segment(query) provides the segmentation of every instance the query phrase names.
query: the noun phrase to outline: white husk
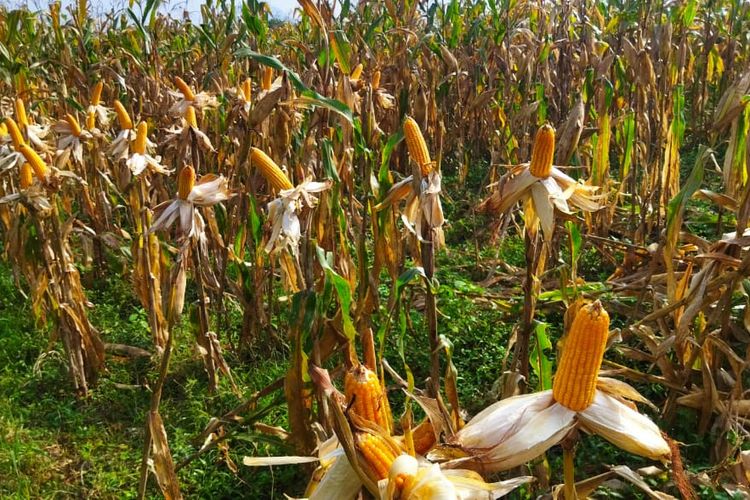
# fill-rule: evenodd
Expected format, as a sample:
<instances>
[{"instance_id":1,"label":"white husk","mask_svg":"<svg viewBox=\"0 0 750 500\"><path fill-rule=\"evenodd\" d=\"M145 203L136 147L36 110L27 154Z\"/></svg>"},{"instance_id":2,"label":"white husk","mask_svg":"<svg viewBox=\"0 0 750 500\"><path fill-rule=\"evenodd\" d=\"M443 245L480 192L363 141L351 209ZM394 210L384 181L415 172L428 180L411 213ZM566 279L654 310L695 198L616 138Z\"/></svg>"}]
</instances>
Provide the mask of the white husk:
<instances>
[{"instance_id":1,"label":"white husk","mask_svg":"<svg viewBox=\"0 0 750 500\"><path fill-rule=\"evenodd\" d=\"M584 429L598 434L622 449L638 455L656 459L662 459L670 456L670 448L662 436L658 426L647 417L632 409L615 398L597 389L592 405L579 413L579 419Z\"/></svg>"},{"instance_id":2,"label":"white husk","mask_svg":"<svg viewBox=\"0 0 750 500\"><path fill-rule=\"evenodd\" d=\"M311 195L327 189L331 183L306 180L292 189L284 190L279 193L279 197L273 200L267 205L268 211L268 217L271 222L271 234L264 250L270 253L287 247L293 256L297 254L299 242L301 235L301 227L297 213L303 206L314 207L317 203L317 198Z\"/></svg>"},{"instance_id":3,"label":"white husk","mask_svg":"<svg viewBox=\"0 0 750 500\"><path fill-rule=\"evenodd\" d=\"M511 397L497 402L486 408L471 419L457 435L458 440L463 447L470 448L489 448L498 444L518 430L523 423L549 406L553 403L552 390Z\"/></svg>"},{"instance_id":4,"label":"white husk","mask_svg":"<svg viewBox=\"0 0 750 500\"><path fill-rule=\"evenodd\" d=\"M168 174L173 172L160 164L161 158L158 156L155 158L147 154L142 154L134 153L127 159L126 164L130 169L133 175L139 176L148 166L151 171L163 174Z\"/></svg>"},{"instance_id":5,"label":"white husk","mask_svg":"<svg viewBox=\"0 0 750 500\"><path fill-rule=\"evenodd\" d=\"M575 426L575 419L576 413L555 402L552 406L540 412L530 419L525 419L520 429L509 438L480 457L480 460L486 471L497 471L506 470L532 460L557 443Z\"/></svg>"},{"instance_id":6,"label":"white husk","mask_svg":"<svg viewBox=\"0 0 750 500\"><path fill-rule=\"evenodd\" d=\"M342 447L336 448L336 454L333 464L328 469L320 482L309 497L310 500L350 500L356 496L362 487L362 484L358 476L351 466Z\"/></svg>"}]
</instances>

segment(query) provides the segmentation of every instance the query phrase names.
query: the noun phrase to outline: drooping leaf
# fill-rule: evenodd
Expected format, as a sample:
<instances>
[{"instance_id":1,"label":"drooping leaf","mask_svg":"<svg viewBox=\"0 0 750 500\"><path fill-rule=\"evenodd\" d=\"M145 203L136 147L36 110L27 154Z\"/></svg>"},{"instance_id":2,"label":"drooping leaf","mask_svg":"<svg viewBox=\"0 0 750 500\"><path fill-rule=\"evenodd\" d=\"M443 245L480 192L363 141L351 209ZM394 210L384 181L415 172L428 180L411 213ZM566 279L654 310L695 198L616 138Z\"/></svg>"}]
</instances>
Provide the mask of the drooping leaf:
<instances>
[{"instance_id":1,"label":"drooping leaf","mask_svg":"<svg viewBox=\"0 0 750 500\"><path fill-rule=\"evenodd\" d=\"M343 277L334 271L332 264L329 260L330 256L320 247L316 247L318 261L326 273L327 278L332 283L338 297L341 308L341 313L344 332L348 340L353 343L356 336L356 330L351 318L351 311L352 295L349 282Z\"/></svg>"},{"instance_id":2,"label":"drooping leaf","mask_svg":"<svg viewBox=\"0 0 750 500\"><path fill-rule=\"evenodd\" d=\"M354 121L351 109L340 101L322 96L305 85L297 74L285 65L275 57L261 54L247 47L239 49L235 52L235 56L239 58L244 57L250 58L264 65L286 73L295 88L300 94L300 101L309 105L323 107L335 112L345 118L349 123L354 124Z\"/></svg>"},{"instance_id":3,"label":"drooping leaf","mask_svg":"<svg viewBox=\"0 0 750 500\"><path fill-rule=\"evenodd\" d=\"M329 32L329 41L330 47L339 66L339 68L343 73L348 75L352 70L349 63L351 52L351 46L344 32L340 30L336 30Z\"/></svg>"},{"instance_id":4,"label":"drooping leaf","mask_svg":"<svg viewBox=\"0 0 750 500\"><path fill-rule=\"evenodd\" d=\"M711 150L702 145L699 150L694 168L682 188L667 206L666 237L663 250L667 274L668 296L670 301L674 300L676 289L676 281L673 266L673 257L678 241L684 214L688 201L699 188L703 179L705 163L711 155Z\"/></svg>"}]
</instances>

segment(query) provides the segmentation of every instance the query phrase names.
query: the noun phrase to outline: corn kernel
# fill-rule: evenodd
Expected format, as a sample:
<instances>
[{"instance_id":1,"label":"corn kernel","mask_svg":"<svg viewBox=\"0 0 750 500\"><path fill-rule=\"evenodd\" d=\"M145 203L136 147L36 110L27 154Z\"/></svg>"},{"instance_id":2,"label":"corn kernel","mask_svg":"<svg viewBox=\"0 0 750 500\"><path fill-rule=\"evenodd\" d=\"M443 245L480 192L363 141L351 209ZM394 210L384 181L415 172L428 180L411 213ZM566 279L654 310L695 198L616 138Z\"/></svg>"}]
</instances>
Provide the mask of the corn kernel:
<instances>
[{"instance_id":1,"label":"corn kernel","mask_svg":"<svg viewBox=\"0 0 750 500\"><path fill-rule=\"evenodd\" d=\"M418 124L413 118L407 117L404 122L404 132L408 150L411 157L417 164L420 168L422 175L425 176L429 174L432 169L432 164L426 142Z\"/></svg>"},{"instance_id":2,"label":"corn kernel","mask_svg":"<svg viewBox=\"0 0 750 500\"><path fill-rule=\"evenodd\" d=\"M551 172L555 145L555 130L550 124L544 124L537 132L532 150L532 155L529 169L532 175L538 178L548 178Z\"/></svg>"},{"instance_id":3,"label":"corn kernel","mask_svg":"<svg viewBox=\"0 0 750 500\"><path fill-rule=\"evenodd\" d=\"M250 156L252 162L259 170L268 183L278 191L290 189L294 187L289 179L277 164L267 155L261 150L257 148L251 148Z\"/></svg>"},{"instance_id":4,"label":"corn kernel","mask_svg":"<svg viewBox=\"0 0 750 500\"><path fill-rule=\"evenodd\" d=\"M128 130L133 128L133 124L131 119L126 109L119 100L114 100L114 108L116 112L118 119L119 124L121 129Z\"/></svg>"},{"instance_id":5,"label":"corn kernel","mask_svg":"<svg viewBox=\"0 0 750 500\"><path fill-rule=\"evenodd\" d=\"M574 319L566 339L558 369L553 384L553 395L556 401L574 411L581 411L587 408L593 401L596 389L596 384L608 338L609 324L609 316L598 300L597 301L581 308Z\"/></svg>"},{"instance_id":6,"label":"corn kernel","mask_svg":"<svg viewBox=\"0 0 750 500\"><path fill-rule=\"evenodd\" d=\"M179 198L186 201L195 184L196 178L196 174L194 168L191 166L185 166L180 172L178 180L178 194Z\"/></svg>"},{"instance_id":7,"label":"corn kernel","mask_svg":"<svg viewBox=\"0 0 750 500\"><path fill-rule=\"evenodd\" d=\"M183 79L177 76L173 79L175 84L183 95L185 100L190 101L195 100L195 96L192 90L189 86Z\"/></svg>"}]
</instances>

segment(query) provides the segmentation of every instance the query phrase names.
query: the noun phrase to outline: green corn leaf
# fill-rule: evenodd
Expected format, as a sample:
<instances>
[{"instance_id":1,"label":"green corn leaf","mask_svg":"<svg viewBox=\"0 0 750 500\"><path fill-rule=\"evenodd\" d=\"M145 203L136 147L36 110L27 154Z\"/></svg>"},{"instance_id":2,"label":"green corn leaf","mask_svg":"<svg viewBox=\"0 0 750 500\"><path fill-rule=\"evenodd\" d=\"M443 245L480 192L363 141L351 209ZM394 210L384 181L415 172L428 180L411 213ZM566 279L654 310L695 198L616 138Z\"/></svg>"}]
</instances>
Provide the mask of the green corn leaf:
<instances>
[{"instance_id":1,"label":"green corn leaf","mask_svg":"<svg viewBox=\"0 0 750 500\"><path fill-rule=\"evenodd\" d=\"M319 263L326 273L326 277L332 284L338 297L341 308L343 326L345 335L349 341L354 342L356 335L356 331L350 315L352 299L351 289L348 281L332 269L332 254L326 253L324 249L316 247L317 254Z\"/></svg>"},{"instance_id":2,"label":"green corn leaf","mask_svg":"<svg viewBox=\"0 0 750 500\"><path fill-rule=\"evenodd\" d=\"M536 322L534 330L534 342L529 357L530 364L533 372L538 377L537 391L548 390L552 388L552 363L548 356L552 349L552 344L547 334L548 324L543 322Z\"/></svg>"},{"instance_id":3,"label":"green corn leaf","mask_svg":"<svg viewBox=\"0 0 750 500\"><path fill-rule=\"evenodd\" d=\"M300 94L300 100L311 105L326 108L340 115L353 125L355 124L352 112L350 108L340 101L322 96L306 86L295 72L279 61L276 57L264 55L254 51L248 47L239 49L235 52L235 56L239 58L244 57L250 58L264 65L286 73L295 88Z\"/></svg>"}]
</instances>

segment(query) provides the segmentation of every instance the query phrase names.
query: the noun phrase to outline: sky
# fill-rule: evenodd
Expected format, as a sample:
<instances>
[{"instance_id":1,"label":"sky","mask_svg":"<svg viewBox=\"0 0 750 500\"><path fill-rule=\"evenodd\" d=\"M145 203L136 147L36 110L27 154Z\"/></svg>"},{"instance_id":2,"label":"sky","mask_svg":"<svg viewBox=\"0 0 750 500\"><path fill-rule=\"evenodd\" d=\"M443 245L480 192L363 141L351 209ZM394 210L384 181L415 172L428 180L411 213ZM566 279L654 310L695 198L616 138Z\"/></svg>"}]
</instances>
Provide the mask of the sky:
<instances>
[{"instance_id":1,"label":"sky","mask_svg":"<svg viewBox=\"0 0 750 500\"><path fill-rule=\"evenodd\" d=\"M199 11L199 6L205 2L205 0L162 0L162 11L168 11L178 16L180 16L185 9L194 14ZM290 17L292 11L300 4L295 0L263 0L269 4L275 17L282 18L286 18ZM125 8L128 4L128 0L89 0L89 5L92 12L103 11L108 11L113 8L118 9ZM50 2L49 0L0 0L0 5L15 7L25 5L34 10L38 10L46 7ZM63 10L69 5L77 3L75 0L62 0ZM242 0L236 0L238 6Z\"/></svg>"}]
</instances>

